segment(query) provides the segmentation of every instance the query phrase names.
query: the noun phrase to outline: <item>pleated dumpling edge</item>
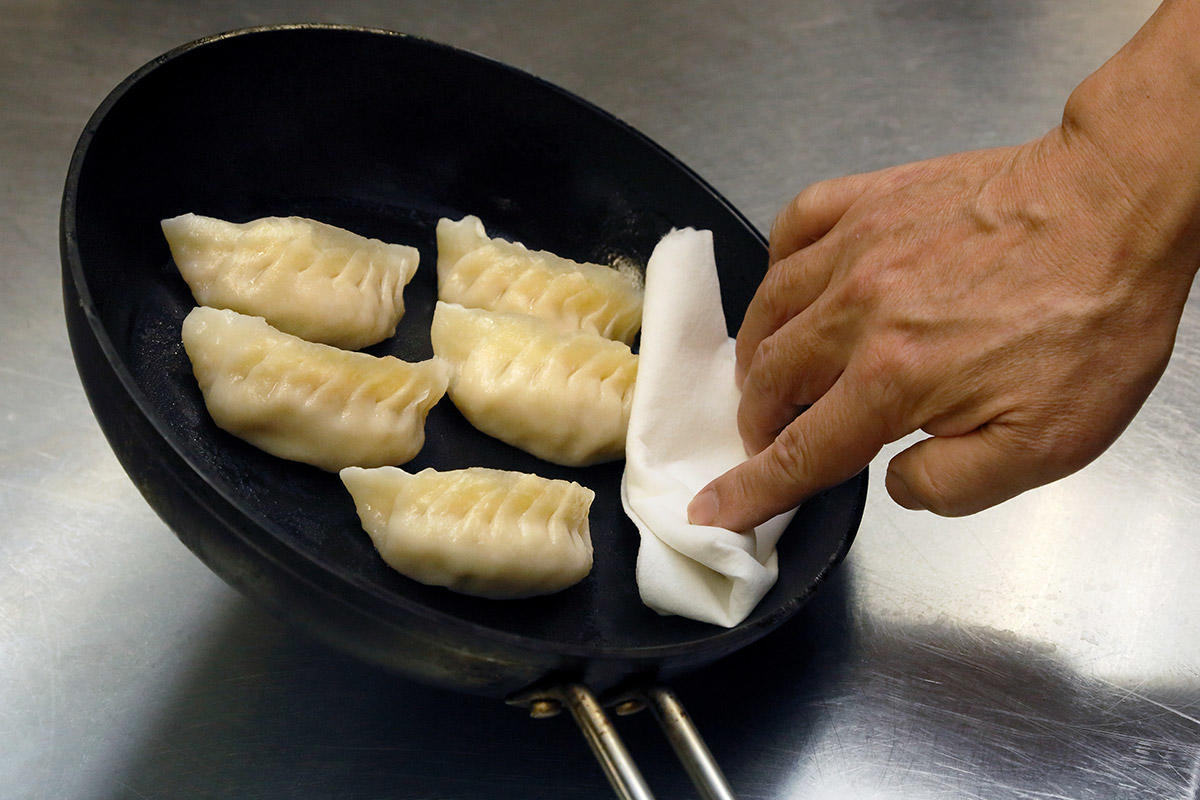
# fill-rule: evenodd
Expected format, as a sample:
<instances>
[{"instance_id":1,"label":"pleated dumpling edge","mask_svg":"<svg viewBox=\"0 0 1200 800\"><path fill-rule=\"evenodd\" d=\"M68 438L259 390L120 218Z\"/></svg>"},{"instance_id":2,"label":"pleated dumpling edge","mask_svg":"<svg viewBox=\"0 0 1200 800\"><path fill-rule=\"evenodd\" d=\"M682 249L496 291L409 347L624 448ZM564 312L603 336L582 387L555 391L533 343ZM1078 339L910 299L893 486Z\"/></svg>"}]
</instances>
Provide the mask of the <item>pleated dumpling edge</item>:
<instances>
[{"instance_id":1,"label":"pleated dumpling edge","mask_svg":"<svg viewBox=\"0 0 1200 800\"><path fill-rule=\"evenodd\" d=\"M640 274L598 264L572 261L547 251L530 250L522 244L488 236L480 218L469 215L458 221L444 218L437 223L438 262L437 267L439 299L471 308L528 314L543 319L562 332L581 331L632 344L641 326L643 288Z\"/></svg>"},{"instance_id":2,"label":"pleated dumpling edge","mask_svg":"<svg viewBox=\"0 0 1200 800\"><path fill-rule=\"evenodd\" d=\"M392 336L404 312L403 290L417 271L420 256L416 248L368 238L322 222L299 217L266 217L239 224L189 213L160 221L175 263L198 304L265 318L275 328L310 341L356 350Z\"/></svg>"},{"instance_id":3,"label":"pleated dumpling edge","mask_svg":"<svg viewBox=\"0 0 1200 800\"><path fill-rule=\"evenodd\" d=\"M454 365L448 393L458 409L476 429L545 460L566 466L586 466L623 457L631 402L638 369L638 358L625 343L582 332L560 332L539 318L521 314L474 309L439 301L436 305L431 332L434 353Z\"/></svg>"},{"instance_id":4,"label":"pleated dumpling edge","mask_svg":"<svg viewBox=\"0 0 1200 800\"><path fill-rule=\"evenodd\" d=\"M350 467L338 473L353 499L361 523L386 564L418 582L476 596L498 599L529 597L561 591L583 579L591 569L593 552L587 516L595 493L574 482L544 478L531 474L478 467L441 472L429 468L414 474L392 467L369 469Z\"/></svg>"},{"instance_id":5,"label":"pleated dumpling edge","mask_svg":"<svg viewBox=\"0 0 1200 800\"><path fill-rule=\"evenodd\" d=\"M411 460L424 445L426 415L446 392L452 367L440 357L412 363L389 356L376 357L307 341L274 329L264 319L201 306L192 310L184 320L181 337L209 413L219 427L274 455L335 471L347 466L399 465Z\"/></svg>"}]
</instances>

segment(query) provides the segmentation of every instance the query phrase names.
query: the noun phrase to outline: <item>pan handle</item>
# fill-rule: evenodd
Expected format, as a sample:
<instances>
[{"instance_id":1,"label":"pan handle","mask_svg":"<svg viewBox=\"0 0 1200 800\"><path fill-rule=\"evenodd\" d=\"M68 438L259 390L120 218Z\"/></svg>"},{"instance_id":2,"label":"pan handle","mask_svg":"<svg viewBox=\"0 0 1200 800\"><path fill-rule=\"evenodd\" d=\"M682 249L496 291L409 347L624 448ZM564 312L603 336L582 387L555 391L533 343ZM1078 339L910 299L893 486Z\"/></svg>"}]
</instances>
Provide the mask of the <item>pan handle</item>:
<instances>
[{"instance_id":1,"label":"pan handle","mask_svg":"<svg viewBox=\"0 0 1200 800\"><path fill-rule=\"evenodd\" d=\"M529 690L509 698L506 702L511 705L527 708L534 719L554 717L565 707L569 710L605 774L617 797L623 800L654 800L653 795L600 703L586 686L576 683L564 683Z\"/></svg>"},{"instance_id":2,"label":"pan handle","mask_svg":"<svg viewBox=\"0 0 1200 800\"><path fill-rule=\"evenodd\" d=\"M579 684L567 684L562 689L563 699L605 773L616 795L623 800L653 800L653 795L601 705L586 686Z\"/></svg>"},{"instance_id":3,"label":"pan handle","mask_svg":"<svg viewBox=\"0 0 1200 800\"><path fill-rule=\"evenodd\" d=\"M653 795L601 705L585 685L570 683L525 693L510 699L509 704L528 707L532 717L539 718L556 716L564 705L568 708L592 750L618 798L622 800L653 800ZM671 689L660 685L643 690L623 693L613 701L618 714L624 716L642 709L648 704L693 783L704 800L737 800L724 775L680 701Z\"/></svg>"},{"instance_id":4,"label":"pan handle","mask_svg":"<svg viewBox=\"0 0 1200 800\"><path fill-rule=\"evenodd\" d=\"M735 796L723 773L682 704L670 688L659 685L651 688L644 693L650 702L651 710L693 783L704 800L735 800Z\"/></svg>"}]
</instances>

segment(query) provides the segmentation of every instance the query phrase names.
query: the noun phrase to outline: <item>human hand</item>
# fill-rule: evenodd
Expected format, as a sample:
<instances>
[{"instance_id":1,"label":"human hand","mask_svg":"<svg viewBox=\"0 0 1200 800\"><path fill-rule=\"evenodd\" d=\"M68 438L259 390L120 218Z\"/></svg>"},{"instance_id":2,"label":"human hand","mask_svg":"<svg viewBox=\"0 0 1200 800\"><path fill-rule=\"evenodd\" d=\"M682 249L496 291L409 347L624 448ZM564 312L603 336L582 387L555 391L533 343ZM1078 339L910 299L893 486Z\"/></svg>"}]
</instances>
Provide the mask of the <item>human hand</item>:
<instances>
[{"instance_id":1,"label":"human hand","mask_svg":"<svg viewBox=\"0 0 1200 800\"><path fill-rule=\"evenodd\" d=\"M919 429L931 435L891 459L885 485L898 504L950 516L973 513L1077 470L1106 449L1140 408L1166 365L1198 256L1196 244L1182 234L1190 218L1181 204L1177 215L1151 219L1135 191L1092 144L1065 125L1021 147L965 153L812 185L780 213L770 236L770 268L748 310L737 339L738 378L743 392L738 422L750 459L706 486L689 507L690 521L743 531L860 471L886 445Z\"/></svg>"}]
</instances>

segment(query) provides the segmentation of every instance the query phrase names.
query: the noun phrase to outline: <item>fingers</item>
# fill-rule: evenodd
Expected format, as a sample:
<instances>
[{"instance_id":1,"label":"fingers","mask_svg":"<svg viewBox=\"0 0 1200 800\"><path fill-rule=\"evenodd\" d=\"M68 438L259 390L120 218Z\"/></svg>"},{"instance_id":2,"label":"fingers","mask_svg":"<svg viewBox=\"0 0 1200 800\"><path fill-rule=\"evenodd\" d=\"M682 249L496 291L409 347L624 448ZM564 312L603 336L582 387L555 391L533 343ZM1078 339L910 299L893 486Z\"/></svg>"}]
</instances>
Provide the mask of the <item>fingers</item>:
<instances>
[{"instance_id":1,"label":"fingers","mask_svg":"<svg viewBox=\"0 0 1200 800\"><path fill-rule=\"evenodd\" d=\"M820 241L837 223L853 204L885 171L833 179L810 185L781 210L773 225L770 240L770 267L747 309L737 337L735 374L738 385L742 386L755 352L762 341L811 304L828 285L838 251L834 246L823 247Z\"/></svg>"},{"instance_id":2,"label":"fingers","mask_svg":"<svg viewBox=\"0 0 1200 800\"><path fill-rule=\"evenodd\" d=\"M811 328L813 321L811 312L805 312L789 320L777 331L762 341L756 351L742 385L743 392L738 412L738 427L748 453L756 453L767 447L781 430L793 421L801 407L813 403L833 386L847 362L849 343L825 338Z\"/></svg>"},{"instance_id":3,"label":"fingers","mask_svg":"<svg viewBox=\"0 0 1200 800\"><path fill-rule=\"evenodd\" d=\"M848 209L877 177L878 173L867 173L820 182L807 187L779 212L772 227L770 239L770 267L746 311L737 338L735 377L741 387L756 349L761 342L794 316L804 310L827 286L833 266L833 250L812 246L834 227Z\"/></svg>"},{"instance_id":4,"label":"fingers","mask_svg":"<svg viewBox=\"0 0 1200 800\"><path fill-rule=\"evenodd\" d=\"M962 436L929 438L910 447L891 459L887 472L886 488L894 500L903 507L915 510L927 510L942 516L964 516L990 507L1060 476L1050 473L1047 459L1022 439L1018 430L1002 423L990 423Z\"/></svg>"},{"instance_id":5,"label":"fingers","mask_svg":"<svg viewBox=\"0 0 1200 800\"><path fill-rule=\"evenodd\" d=\"M879 173L866 173L828 180L812 184L804 189L779 211L773 223L769 239L769 260L772 264L814 243L831 230L845 213L877 177Z\"/></svg>"},{"instance_id":6,"label":"fingers","mask_svg":"<svg viewBox=\"0 0 1200 800\"><path fill-rule=\"evenodd\" d=\"M791 319L802 312L818 297L828 284L832 270L832 248L817 246L794 254L772 265L757 290L747 310L736 338L736 359L735 376L741 388L756 352L763 340L770 336Z\"/></svg>"},{"instance_id":7,"label":"fingers","mask_svg":"<svg viewBox=\"0 0 1200 800\"><path fill-rule=\"evenodd\" d=\"M863 403L848 381L841 379L810 408L789 424L770 446L708 484L693 500L688 509L689 521L695 524L716 526L739 532L748 531L770 518L797 505L812 494L846 480L864 468L889 439L879 422L880 416Z\"/></svg>"}]
</instances>

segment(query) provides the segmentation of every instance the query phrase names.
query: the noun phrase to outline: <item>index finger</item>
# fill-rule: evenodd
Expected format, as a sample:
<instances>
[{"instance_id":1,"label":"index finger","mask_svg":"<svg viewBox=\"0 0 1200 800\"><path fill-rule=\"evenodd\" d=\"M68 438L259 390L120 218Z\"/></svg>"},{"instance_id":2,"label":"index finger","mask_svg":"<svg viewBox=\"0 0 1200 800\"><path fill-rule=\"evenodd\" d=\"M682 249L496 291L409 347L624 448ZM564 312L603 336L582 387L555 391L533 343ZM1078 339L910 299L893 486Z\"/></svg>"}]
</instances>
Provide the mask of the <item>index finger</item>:
<instances>
[{"instance_id":1,"label":"index finger","mask_svg":"<svg viewBox=\"0 0 1200 800\"><path fill-rule=\"evenodd\" d=\"M843 376L826 394L793 421L768 447L709 483L693 500L688 509L689 521L694 524L715 526L738 532L746 532L776 515L792 508L819 491L845 481L862 470L894 436L853 385Z\"/></svg>"}]
</instances>

